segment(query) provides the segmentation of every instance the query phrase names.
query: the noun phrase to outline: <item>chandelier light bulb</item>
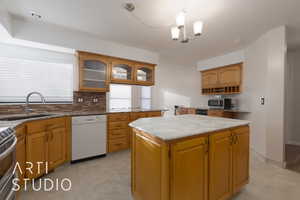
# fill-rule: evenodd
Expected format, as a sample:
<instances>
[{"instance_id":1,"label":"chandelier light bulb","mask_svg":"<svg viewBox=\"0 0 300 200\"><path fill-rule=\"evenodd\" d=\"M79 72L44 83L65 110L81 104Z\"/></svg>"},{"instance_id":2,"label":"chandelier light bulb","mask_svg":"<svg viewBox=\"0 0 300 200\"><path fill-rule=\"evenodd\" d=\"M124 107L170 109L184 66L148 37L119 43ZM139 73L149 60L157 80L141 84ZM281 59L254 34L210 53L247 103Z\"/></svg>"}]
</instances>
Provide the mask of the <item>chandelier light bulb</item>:
<instances>
[{"instance_id":1,"label":"chandelier light bulb","mask_svg":"<svg viewBox=\"0 0 300 200\"><path fill-rule=\"evenodd\" d=\"M174 40L178 40L179 39L180 31L178 27L172 27L171 30L172 39Z\"/></svg>"},{"instance_id":2,"label":"chandelier light bulb","mask_svg":"<svg viewBox=\"0 0 300 200\"><path fill-rule=\"evenodd\" d=\"M201 21L196 21L193 26L194 34L196 36L200 36L202 34L203 28L203 22Z\"/></svg>"},{"instance_id":3,"label":"chandelier light bulb","mask_svg":"<svg viewBox=\"0 0 300 200\"><path fill-rule=\"evenodd\" d=\"M183 11L179 13L176 18L176 23L178 28L180 28L184 27L185 23L185 11L184 13Z\"/></svg>"}]
</instances>

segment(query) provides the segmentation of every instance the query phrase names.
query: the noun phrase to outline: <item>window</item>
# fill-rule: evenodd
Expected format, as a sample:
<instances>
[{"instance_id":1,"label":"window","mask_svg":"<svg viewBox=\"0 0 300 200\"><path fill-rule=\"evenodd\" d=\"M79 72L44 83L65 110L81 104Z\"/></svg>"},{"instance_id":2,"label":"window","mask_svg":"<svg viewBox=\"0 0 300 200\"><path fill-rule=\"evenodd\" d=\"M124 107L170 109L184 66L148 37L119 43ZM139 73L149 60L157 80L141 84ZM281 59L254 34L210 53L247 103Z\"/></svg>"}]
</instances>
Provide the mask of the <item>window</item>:
<instances>
[{"instance_id":1,"label":"window","mask_svg":"<svg viewBox=\"0 0 300 200\"><path fill-rule=\"evenodd\" d=\"M147 86L141 86L141 108L144 109L150 109L151 107L151 95L152 97L151 92L151 87Z\"/></svg>"},{"instance_id":2,"label":"window","mask_svg":"<svg viewBox=\"0 0 300 200\"><path fill-rule=\"evenodd\" d=\"M152 91L152 87L144 86L129 85L117 84L110 84L109 104L109 108L112 109L132 108L136 108L149 109L151 108L152 100L151 102L152 94L151 96Z\"/></svg>"},{"instance_id":3,"label":"window","mask_svg":"<svg viewBox=\"0 0 300 200\"><path fill-rule=\"evenodd\" d=\"M69 64L53 63L41 61L33 60L28 60L21 58L16 58L0 57L0 103L25 103L26 95L31 92L37 91L43 94L45 98L47 103L56 102L73 102L73 64ZM36 101L40 102L40 97L33 95L30 101Z\"/></svg>"},{"instance_id":4,"label":"window","mask_svg":"<svg viewBox=\"0 0 300 200\"><path fill-rule=\"evenodd\" d=\"M114 109L131 108L132 106L132 86L130 85L112 84L110 84L109 104L109 106L110 109Z\"/></svg>"}]
</instances>

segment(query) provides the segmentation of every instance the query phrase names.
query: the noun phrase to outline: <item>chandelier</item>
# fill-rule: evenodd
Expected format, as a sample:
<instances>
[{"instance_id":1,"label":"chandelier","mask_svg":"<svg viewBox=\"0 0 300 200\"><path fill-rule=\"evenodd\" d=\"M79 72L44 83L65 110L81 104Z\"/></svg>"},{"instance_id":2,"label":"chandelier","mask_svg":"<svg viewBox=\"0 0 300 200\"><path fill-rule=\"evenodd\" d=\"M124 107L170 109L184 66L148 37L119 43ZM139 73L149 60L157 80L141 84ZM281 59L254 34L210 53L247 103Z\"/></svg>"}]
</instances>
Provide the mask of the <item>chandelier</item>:
<instances>
[{"instance_id":1,"label":"chandelier","mask_svg":"<svg viewBox=\"0 0 300 200\"><path fill-rule=\"evenodd\" d=\"M177 26L171 28L171 35L173 40L177 40L181 39L180 41L183 43L187 43L191 40L193 40L201 36L203 28L203 23L202 21L198 21L194 22L193 27L194 36L192 37L187 36L185 21L186 16L186 12L184 11L183 11L179 13L176 18L176 24Z\"/></svg>"}]
</instances>

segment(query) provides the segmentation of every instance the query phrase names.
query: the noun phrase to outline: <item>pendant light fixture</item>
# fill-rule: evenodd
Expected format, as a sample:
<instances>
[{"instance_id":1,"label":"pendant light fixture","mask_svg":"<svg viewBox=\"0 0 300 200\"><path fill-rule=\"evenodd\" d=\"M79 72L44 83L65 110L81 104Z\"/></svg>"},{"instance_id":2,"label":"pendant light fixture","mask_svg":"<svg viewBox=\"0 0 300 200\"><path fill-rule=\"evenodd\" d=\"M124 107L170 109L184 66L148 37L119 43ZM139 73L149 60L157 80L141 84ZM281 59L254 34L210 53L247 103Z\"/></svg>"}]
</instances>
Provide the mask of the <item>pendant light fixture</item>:
<instances>
[{"instance_id":1,"label":"pendant light fixture","mask_svg":"<svg viewBox=\"0 0 300 200\"><path fill-rule=\"evenodd\" d=\"M198 21L194 22L193 27L193 29L194 37L188 37L186 33L186 22L185 24L186 18L186 13L187 12L183 11L179 13L176 18L176 26L172 27L171 30L171 35L173 40L179 40L180 36L181 37L181 41L182 43L186 43L190 41L191 40L198 38L200 36L201 36L203 29L203 23L202 21Z\"/></svg>"}]
</instances>

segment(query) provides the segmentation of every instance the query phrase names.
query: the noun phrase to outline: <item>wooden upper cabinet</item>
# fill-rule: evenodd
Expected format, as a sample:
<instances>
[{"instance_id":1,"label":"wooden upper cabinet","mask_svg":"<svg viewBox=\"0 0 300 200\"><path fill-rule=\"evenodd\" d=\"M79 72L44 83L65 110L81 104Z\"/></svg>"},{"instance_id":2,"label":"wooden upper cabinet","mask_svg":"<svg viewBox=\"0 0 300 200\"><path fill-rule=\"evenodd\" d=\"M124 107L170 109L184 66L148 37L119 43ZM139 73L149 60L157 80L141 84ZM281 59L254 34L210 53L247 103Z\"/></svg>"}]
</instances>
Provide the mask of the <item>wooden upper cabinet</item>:
<instances>
[{"instance_id":1,"label":"wooden upper cabinet","mask_svg":"<svg viewBox=\"0 0 300 200\"><path fill-rule=\"evenodd\" d=\"M172 179L171 186L171 200L188 200L192 199L203 200L208 200L208 148L208 137L202 137L177 143L171 146L171 175Z\"/></svg>"},{"instance_id":2,"label":"wooden upper cabinet","mask_svg":"<svg viewBox=\"0 0 300 200\"><path fill-rule=\"evenodd\" d=\"M105 92L109 90L109 63L110 65L109 59L104 56L82 52L78 52L79 60L79 91L103 92Z\"/></svg>"},{"instance_id":3,"label":"wooden upper cabinet","mask_svg":"<svg viewBox=\"0 0 300 200\"><path fill-rule=\"evenodd\" d=\"M112 62L111 68L110 79L112 83L122 83L133 84L134 82L134 72L135 74L134 64L131 62L125 60L119 59L113 59Z\"/></svg>"},{"instance_id":4,"label":"wooden upper cabinet","mask_svg":"<svg viewBox=\"0 0 300 200\"><path fill-rule=\"evenodd\" d=\"M137 84L146 85L154 85L155 71L155 67L154 65L140 64L136 64L135 67L136 72L135 73L135 81Z\"/></svg>"},{"instance_id":5,"label":"wooden upper cabinet","mask_svg":"<svg viewBox=\"0 0 300 200\"><path fill-rule=\"evenodd\" d=\"M222 67L217 68L210 70L206 70L201 72L202 86L202 94L209 94L207 95L216 94L232 94L239 93L241 92L242 78L242 67L243 63L237 63L239 64L234 64Z\"/></svg>"},{"instance_id":6,"label":"wooden upper cabinet","mask_svg":"<svg viewBox=\"0 0 300 200\"><path fill-rule=\"evenodd\" d=\"M240 85L241 83L241 66L237 64L237 65L230 66L225 68L221 68L218 73L219 79L219 85L224 86L233 86Z\"/></svg>"},{"instance_id":7,"label":"wooden upper cabinet","mask_svg":"<svg viewBox=\"0 0 300 200\"><path fill-rule=\"evenodd\" d=\"M209 70L211 71L206 71L202 73L202 87L205 88L209 88L216 87L218 84L218 71L216 70Z\"/></svg>"}]
</instances>

